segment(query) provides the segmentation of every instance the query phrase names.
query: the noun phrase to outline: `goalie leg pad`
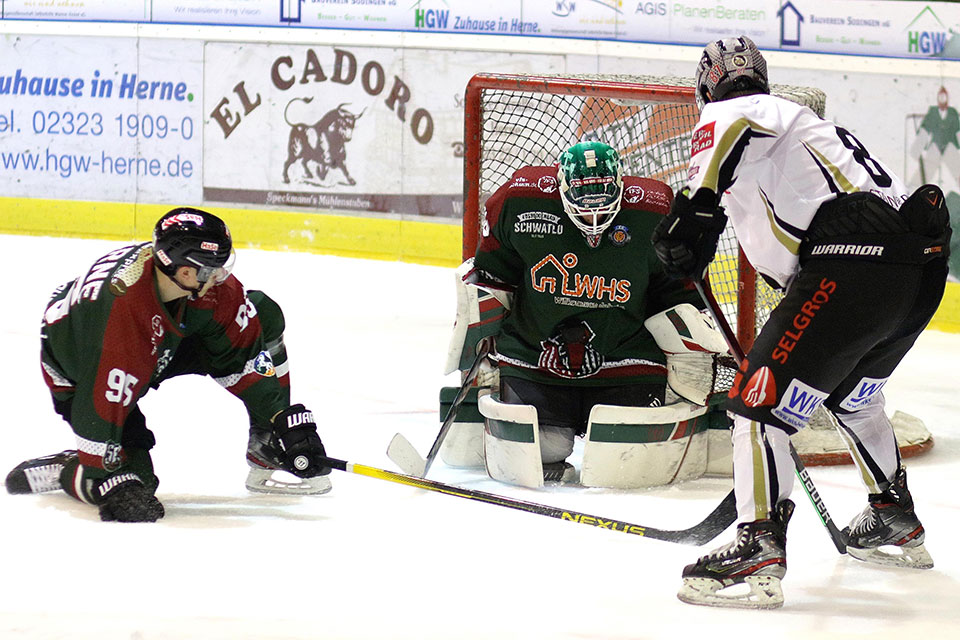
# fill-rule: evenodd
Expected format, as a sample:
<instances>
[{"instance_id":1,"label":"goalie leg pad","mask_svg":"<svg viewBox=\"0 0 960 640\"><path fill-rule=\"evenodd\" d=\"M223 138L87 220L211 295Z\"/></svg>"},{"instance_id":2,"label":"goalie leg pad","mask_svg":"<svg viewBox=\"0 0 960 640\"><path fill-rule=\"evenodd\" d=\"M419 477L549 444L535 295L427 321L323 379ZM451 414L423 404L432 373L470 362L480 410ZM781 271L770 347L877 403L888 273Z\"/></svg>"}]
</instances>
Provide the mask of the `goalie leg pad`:
<instances>
[{"instance_id":1,"label":"goalie leg pad","mask_svg":"<svg viewBox=\"0 0 960 640\"><path fill-rule=\"evenodd\" d=\"M707 467L707 408L680 402L662 407L628 407L608 405L595 405L590 413L584 450L581 483L586 486L630 489L665 485L675 480L693 479L703 475Z\"/></svg>"},{"instance_id":2,"label":"goalie leg pad","mask_svg":"<svg viewBox=\"0 0 960 640\"><path fill-rule=\"evenodd\" d=\"M544 482L539 427L536 408L530 405L505 404L492 394L479 397L479 409L485 420L483 437L485 465L489 477L502 482L532 488L541 488Z\"/></svg>"},{"instance_id":3,"label":"goalie leg pad","mask_svg":"<svg viewBox=\"0 0 960 640\"><path fill-rule=\"evenodd\" d=\"M484 464L483 442L484 420L477 406L479 392L489 393L488 389L473 387L468 392L458 410L455 418L439 449L439 456L447 466L465 468L482 468ZM459 390L455 387L443 387L440 393L440 417L444 420Z\"/></svg>"}]
</instances>

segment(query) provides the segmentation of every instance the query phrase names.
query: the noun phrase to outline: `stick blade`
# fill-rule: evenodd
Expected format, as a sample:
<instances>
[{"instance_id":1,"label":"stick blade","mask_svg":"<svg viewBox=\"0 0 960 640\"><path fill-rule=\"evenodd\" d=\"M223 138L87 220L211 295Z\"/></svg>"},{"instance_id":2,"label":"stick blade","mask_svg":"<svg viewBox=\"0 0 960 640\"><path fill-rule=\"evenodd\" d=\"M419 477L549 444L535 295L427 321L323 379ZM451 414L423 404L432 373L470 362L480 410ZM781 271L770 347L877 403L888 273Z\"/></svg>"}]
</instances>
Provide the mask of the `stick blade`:
<instances>
[{"instance_id":1,"label":"stick blade","mask_svg":"<svg viewBox=\"0 0 960 640\"><path fill-rule=\"evenodd\" d=\"M387 450L387 457L396 464L405 474L421 478L425 476L426 472L426 460L422 457L408 440L401 433L396 433L389 444Z\"/></svg>"}]
</instances>

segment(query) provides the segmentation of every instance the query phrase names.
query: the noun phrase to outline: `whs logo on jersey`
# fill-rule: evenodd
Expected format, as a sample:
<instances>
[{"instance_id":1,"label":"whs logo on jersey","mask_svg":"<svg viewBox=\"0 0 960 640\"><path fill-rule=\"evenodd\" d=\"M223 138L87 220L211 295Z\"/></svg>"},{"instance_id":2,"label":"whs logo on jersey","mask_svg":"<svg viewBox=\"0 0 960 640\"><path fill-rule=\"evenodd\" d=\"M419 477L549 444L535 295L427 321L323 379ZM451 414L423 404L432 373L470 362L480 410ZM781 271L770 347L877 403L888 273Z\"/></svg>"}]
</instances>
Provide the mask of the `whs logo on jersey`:
<instances>
[{"instance_id":1,"label":"whs logo on jersey","mask_svg":"<svg viewBox=\"0 0 960 640\"><path fill-rule=\"evenodd\" d=\"M829 395L804 383L793 378L785 391L779 403L771 412L777 417L787 424L798 429L804 428L816 410Z\"/></svg>"},{"instance_id":2,"label":"whs logo on jersey","mask_svg":"<svg viewBox=\"0 0 960 640\"><path fill-rule=\"evenodd\" d=\"M741 394L743 402L746 406L754 408L764 406L770 406L774 404L776 400L776 383L773 374L769 368L765 366L757 370L746 384Z\"/></svg>"}]
</instances>

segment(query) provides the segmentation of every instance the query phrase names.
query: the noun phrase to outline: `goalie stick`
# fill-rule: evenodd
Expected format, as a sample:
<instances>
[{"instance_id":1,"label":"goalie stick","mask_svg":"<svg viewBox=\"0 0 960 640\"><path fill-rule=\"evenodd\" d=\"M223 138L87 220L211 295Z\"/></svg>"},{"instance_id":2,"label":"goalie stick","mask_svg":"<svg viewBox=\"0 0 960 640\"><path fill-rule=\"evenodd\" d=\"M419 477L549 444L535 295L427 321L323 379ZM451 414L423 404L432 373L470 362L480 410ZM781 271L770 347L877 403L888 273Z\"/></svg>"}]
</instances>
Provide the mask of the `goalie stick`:
<instances>
[{"instance_id":1,"label":"goalie stick","mask_svg":"<svg viewBox=\"0 0 960 640\"><path fill-rule=\"evenodd\" d=\"M491 347L489 339L483 339L478 348L476 358L467 373L460 388L446 414L438 434L425 459L421 457L411 443L400 433L395 434L387 449L387 456L407 474L421 478L425 477L438 453L473 382L476 378L483 360L489 353Z\"/></svg>"},{"instance_id":2,"label":"goalie stick","mask_svg":"<svg viewBox=\"0 0 960 640\"><path fill-rule=\"evenodd\" d=\"M463 488L431 480L328 457L318 459L322 464L338 470L454 496L591 526L674 543L699 546L711 541L736 520L736 509L734 491L730 492L712 512L701 522L689 528L681 530L666 530L583 513L542 504L520 500L472 489Z\"/></svg>"},{"instance_id":3,"label":"goalie stick","mask_svg":"<svg viewBox=\"0 0 960 640\"><path fill-rule=\"evenodd\" d=\"M821 522L827 531L839 553L846 554L846 536L838 528L831 517L794 445L790 441L790 453L795 465L795 471L808 497L814 506ZM699 294L724 337L738 365L742 363L745 358L745 354L737 339L722 313L716 300L711 293L706 290L702 278L694 278L693 282Z\"/></svg>"}]
</instances>

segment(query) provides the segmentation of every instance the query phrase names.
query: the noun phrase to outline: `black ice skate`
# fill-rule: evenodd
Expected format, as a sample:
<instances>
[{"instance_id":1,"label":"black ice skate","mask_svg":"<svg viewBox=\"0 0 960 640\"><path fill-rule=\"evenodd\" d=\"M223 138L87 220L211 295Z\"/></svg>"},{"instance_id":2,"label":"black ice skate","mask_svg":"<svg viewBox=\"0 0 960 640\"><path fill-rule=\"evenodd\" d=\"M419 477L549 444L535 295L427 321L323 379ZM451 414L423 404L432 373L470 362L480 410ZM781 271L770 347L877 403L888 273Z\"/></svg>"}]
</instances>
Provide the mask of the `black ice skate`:
<instances>
[{"instance_id":1,"label":"black ice skate","mask_svg":"<svg viewBox=\"0 0 960 640\"><path fill-rule=\"evenodd\" d=\"M542 465L543 471L544 482L563 483L574 483L578 481L578 475L576 469L570 462L563 461L552 463L545 463Z\"/></svg>"},{"instance_id":2,"label":"black ice skate","mask_svg":"<svg viewBox=\"0 0 960 640\"><path fill-rule=\"evenodd\" d=\"M12 470L6 477L6 488L9 494L45 493L62 489L60 475L65 465L77 457L78 453L76 450L67 450L60 453L24 461Z\"/></svg>"},{"instance_id":3,"label":"black ice skate","mask_svg":"<svg viewBox=\"0 0 960 640\"><path fill-rule=\"evenodd\" d=\"M702 557L694 564L686 566L682 572L684 583L678 594L679 600L692 604L723 607L767 609L783 606L783 597L780 582L786 572L786 528L794 509L794 503L787 499L778 504L771 518L738 525L735 541ZM725 592L726 588L746 584L750 591Z\"/></svg>"},{"instance_id":4,"label":"black ice skate","mask_svg":"<svg viewBox=\"0 0 960 640\"><path fill-rule=\"evenodd\" d=\"M310 478L300 478L286 471L279 442L270 430L251 428L248 442L247 457L249 469L245 484L247 489L252 492L294 495L320 495L328 492L333 488L329 476L317 476Z\"/></svg>"},{"instance_id":5,"label":"black ice skate","mask_svg":"<svg viewBox=\"0 0 960 640\"><path fill-rule=\"evenodd\" d=\"M923 544L925 536L924 528L915 514L912 497L907 487L905 470L901 468L897 472L891 485L881 493L868 495L869 505L843 531L847 539L847 554L862 561L891 566L925 569L933 568L933 561Z\"/></svg>"}]
</instances>

